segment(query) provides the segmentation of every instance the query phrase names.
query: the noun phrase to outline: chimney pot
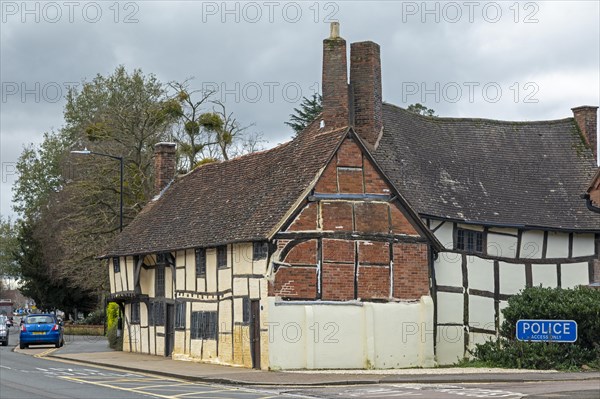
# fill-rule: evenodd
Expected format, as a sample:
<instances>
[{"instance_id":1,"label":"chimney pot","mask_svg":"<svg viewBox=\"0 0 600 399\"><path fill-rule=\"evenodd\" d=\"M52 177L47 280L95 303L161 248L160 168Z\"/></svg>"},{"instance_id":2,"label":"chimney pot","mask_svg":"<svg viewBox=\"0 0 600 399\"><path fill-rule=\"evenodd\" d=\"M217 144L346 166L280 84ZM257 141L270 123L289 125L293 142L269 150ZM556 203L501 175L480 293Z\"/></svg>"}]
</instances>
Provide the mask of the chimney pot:
<instances>
[{"instance_id":1,"label":"chimney pot","mask_svg":"<svg viewBox=\"0 0 600 399\"><path fill-rule=\"evenodd\" d=\"M162 142L155 144L154 149L155 185L154 183L155 194L158 194L174 179L176 171L176 144L168 142Z\"/></svg>"},{"instance_id":2,"label":"chimney pot","mask_svg":"<svg viewBox=\"0 0 600 399\"><path fill-rule=\"evenodd\" d=\"M340 26L339 22L331 22L330 27L330 39L333 39L340 38Z\"/></svg>"},{"instance_id":3,"label":"chimney pot","mask_svg":"<svg viewBox=\"0 0 600 399\"><path fill-rule=\"evenodd\" d=\"M597 133L597 114L598 106L579 106L572 109L576 123L583 135L587 145L593 150L594 158L598 163L598 151L597 146L598 140Z\"/></svg>"}]
</instances>

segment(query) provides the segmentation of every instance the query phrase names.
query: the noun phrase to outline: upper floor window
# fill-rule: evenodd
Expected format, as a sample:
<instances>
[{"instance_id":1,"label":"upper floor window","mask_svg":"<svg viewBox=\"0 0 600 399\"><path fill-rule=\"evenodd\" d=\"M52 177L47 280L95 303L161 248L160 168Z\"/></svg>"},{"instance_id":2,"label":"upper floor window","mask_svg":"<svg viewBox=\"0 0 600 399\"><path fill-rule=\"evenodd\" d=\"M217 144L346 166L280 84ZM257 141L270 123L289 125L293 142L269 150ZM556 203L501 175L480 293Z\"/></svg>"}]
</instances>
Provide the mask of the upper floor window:
<instances>
[{"instance_id":1,"label":"upper floor window","mask_svg":"<svg viewBox=\"0 0 600 399\"><path fill-rule=\"evenodd\" d=\"M474 253L483 253L483 237L484 233L480 231L470 230L458 228L457 230L456 243L456 249Z\"/></svg>"},{"instance_id":2,"label":"upper floor window","mask_svg":"<svg viewBox=\"0 0 600 399\"><path fill-rule=\"evenodd\" d=\"M217 267L219 268L223 268L227 267L227 247L228 246L225 245L217 247Z\"/></svg>"},{"instance_id":3,"label":"upper floor window","mask_svg":"<svg viewBox=\"0 0 600 399\"><path fill-rule=\"evenodd\" d=\"M265 259L267 258L268 250L268 243L264 242L254 242L253 247L253 260L260 260Z\"/></svg>"},{"instance_id":4,"label":"upper floor window","mask_svg":"<svg viewBox=\"0 0 600 399\"><path fill-rule=\"evenodd\" d=\"M120 272L120 259L119 257L115 257L111 260L113 260L113 267L114 273L116 273Z\"/></svg>"},{"instance_id":5,"label":"upper floor window","mask_svg":"<svg viewBox=\"0 0 600 399\"><path fill-rule=\"evenodd\" d=\"M157 265L155 269L155 296L158 297L164 297L165 295L165 269L164 265Z\"/></svg>"},{"instance_id":6,"label":"upper floor window","mask_svg":"<svg viewBox=\"0 0 600 399\"><path fill-rule=\"evenodd\" d=\"M197 248L195 252L195 261L196 275L197 277L204 276L205 276L206 272L206 253L205 249L201 248Z\"/></svg>"},{"instance_id":7,"label":"upper floor window","mask_svg":"<svg viewBox=\"0 0 600 399\"><path fill-rule=\"evenodd\" d=\"M156 257L156 263L159 264L166 264L167 262L167 254L165 253L158 253Z\"/></svg>"}]
</instances>

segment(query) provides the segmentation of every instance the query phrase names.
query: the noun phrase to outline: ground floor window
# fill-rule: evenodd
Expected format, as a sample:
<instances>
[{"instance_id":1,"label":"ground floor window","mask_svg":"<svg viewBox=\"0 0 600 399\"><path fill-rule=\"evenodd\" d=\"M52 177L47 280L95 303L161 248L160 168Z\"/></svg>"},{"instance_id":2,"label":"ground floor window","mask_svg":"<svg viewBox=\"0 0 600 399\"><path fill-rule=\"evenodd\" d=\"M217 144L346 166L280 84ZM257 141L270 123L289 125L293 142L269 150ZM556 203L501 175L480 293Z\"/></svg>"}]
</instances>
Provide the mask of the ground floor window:
<instances>
[{"instance_id":1,"label":"ground floor window","mask_svg":"<svg viewBox=\"0 0 600 399\"><path fill-rule=\"evenodd\" d=\"M134 302L130 304L131 308L131 312L130 316L131 320L131 324L139 324L140 322L140 303L138 302Z\"/></svg>"},{"instance_id":2,"label":"ground floor window","mask_svg":"<svg viewBox=\"0 0 600 399\"><path fill-rule=\"evenodd\" d=\"M175 313L175 328L184 329L186 326L186 302L176 302Z\"/></svg>"},{"instance_id":3,"label":"ground floor window","mask_svg":"<svg viewBox=\"0 0 600 399\"><path fill-rule=\"evenodd\" d=\"M217 312L192 312L190 331L191 335L191 339L216 339L218 332L218 316Z\"/></svg>"}]
</instances>

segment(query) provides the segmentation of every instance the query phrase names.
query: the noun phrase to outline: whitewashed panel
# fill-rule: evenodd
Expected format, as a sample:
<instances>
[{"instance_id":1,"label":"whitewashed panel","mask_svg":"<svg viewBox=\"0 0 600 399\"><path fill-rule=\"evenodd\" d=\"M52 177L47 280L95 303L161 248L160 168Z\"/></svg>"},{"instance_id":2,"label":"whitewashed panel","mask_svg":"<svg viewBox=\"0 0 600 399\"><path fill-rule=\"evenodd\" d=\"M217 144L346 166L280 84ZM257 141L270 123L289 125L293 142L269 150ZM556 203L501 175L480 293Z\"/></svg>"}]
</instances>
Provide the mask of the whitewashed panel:
<instances>
[{"instance_id":1,"label":"whitewashed panel","mask_svg":"<svg viewBox=\"0 0 600 399\"><path fill-rule=\"evenodd\" d=\"M520 252L520 257L527 259L540 259L542 255L544 232L535 230L537 231L524 231L522 235L521 245Z\"/></svg>"},{"instance_id":2,"label":"whitewashed panel","mask_svg":"<svg viewBox=\"0 0 600 399\"><path fill-rule=\"evenodd\" d=\"M510 295L518 294L518 292L526 287L526 279L525 264L514 264L503 262L499 262L499 285L501 294Z\"/></svg>"},{"instance_id":3,"label":"whitewashed panel","mask_svg":"<svg viewBox=\"0 0 600 399\"><path fill-rule=\"evenodd\" d=\"M505 235L495 234L490 232L487 236L487 251L488 255L496 257L515 258L518 245L518 241L517 237Z\"/></svg>"},{"instance_id":4,"label":"whitewashed panel","mask_svg":"<svg viewBox=\"0 0 600 399\"><path fill-rule=\"evenodd\" d=\"M453 223L449 222L444 222L434 233L436 237L445 248L449 249L453 249Z\"/></svg>"},{"instance_id":5,"label":"whitewashed panel","mask_svg":"<svg viewBox=\"0 0 600 399\"><path fill-rule=\"evenodd\" d=\"M594 250L594 234L574 234L573 243L573 251L572 253L573 257L585 256L589 256L594 255L595 251Z\"/></svg>"},{"instance_id":6,"label":"whitewashed panel","mask_svg":"<svg viewBox=\"0 0 600 399\"><path fill-rule=\"evenodd\" d=\"M468 280L468 287L475 289L493 292L494 290L494 284L493 261L477 257L478 256L467 256Z\"/></svg>"},{"instance_id":7,"label":"whitewashed panel","mask_svg":"<svg viewBox=\"0 0 600 399\"><path fill-rule=\"evenodd\" d=\"M532 264L532 285L537 286L541 285L543 287L553 287L553 288L558 286L557 277L557 268L555 264Z\"/></svg>"},{"instance_id":8,"label":"whitewashed panel","mask_svg":"<svg viewBox=\"0 0 600 399\"><path fill-rule=\"evenodd\" d=\"M587 262L581 262L583 263L565 264L561 264L561 288L572 288L579 285L589 285L589 267Z\"/></svg>"},{"instance_id":9,"label":"whitewashed panel","mask_svg":"<svg viewBox=\"0 0 600 399\"><path fill-rule=\"evenodd\" d=\"M461 259L460 255L453 253L440 253L437 260L434 263L436 282L438 285L462 287L462 276Z\"/></svg>"},{"instance_id":10,"label":"whitewashed panel","mask_svg":"<svg viewBox=\"0 0 600 399\"><path fill-rule=\"evenodd\" d=\"M438 292L437 295L437 323L463 323L463 294L456 293Z\"/></svg>"},{"instance_id":11,"label":"whitewashed panel","mask_svg":"<svg viewBox=\"0 0 600 399\"><path fill-rule=\"evenodd\" d=\"M548 232L548 238L546 258L567 258L569 254L569 234L565 233L555 232Z\"/></svg>"},{"instance_id":12,"label":"whitewashed panel","mask_svg":"<svg viewBox=\"0 0 600 399\"><path fill-rule=\"evenodd\" d=\"M495 318L494 299L492 298L482 297L473 295L469 295L469 326L491 330L495 330Z\"/></svg>"}]
</instances>

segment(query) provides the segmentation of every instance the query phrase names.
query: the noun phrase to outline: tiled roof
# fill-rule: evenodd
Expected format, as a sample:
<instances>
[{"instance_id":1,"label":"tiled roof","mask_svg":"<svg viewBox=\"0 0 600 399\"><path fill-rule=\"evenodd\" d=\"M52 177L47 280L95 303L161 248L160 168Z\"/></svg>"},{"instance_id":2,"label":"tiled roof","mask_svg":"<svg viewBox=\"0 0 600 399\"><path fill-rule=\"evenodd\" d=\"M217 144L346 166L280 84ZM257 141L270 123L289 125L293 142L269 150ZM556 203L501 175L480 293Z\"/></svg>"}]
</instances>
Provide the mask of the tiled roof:
<instances>
[{"instance_id":1,"label":"tiled roof","mask_svg":"<svg viewBox=\"0 0 600 399\"><path fill-rule=\"evenodd\" d=\"M232 242L265 240L311 185L333 155L346 133L346 128L326 133L320 133L317 121L295 139L273 149L247 155L228 161L203 165L173 182L157 200L151 202L124 230L104 253L102 257L141 254L197 247L210 247Z\"/></svg>"},{"instance_id":2,"label":"tiled roof","mask_svg":"<svg viewBox=\"0 0 600 399\"><path fill-rule=\"evenodd\" d=\"M600 215L589 211L580 196L585 193L596 170L592 151L584 145L573 118L539 122L510 122L479 119L434 118L421 116L392 105L383 104L384 134L373 156L394 184L420 214L475 223L573 230L600 230Z\"/></svg>"}]
</instances>

